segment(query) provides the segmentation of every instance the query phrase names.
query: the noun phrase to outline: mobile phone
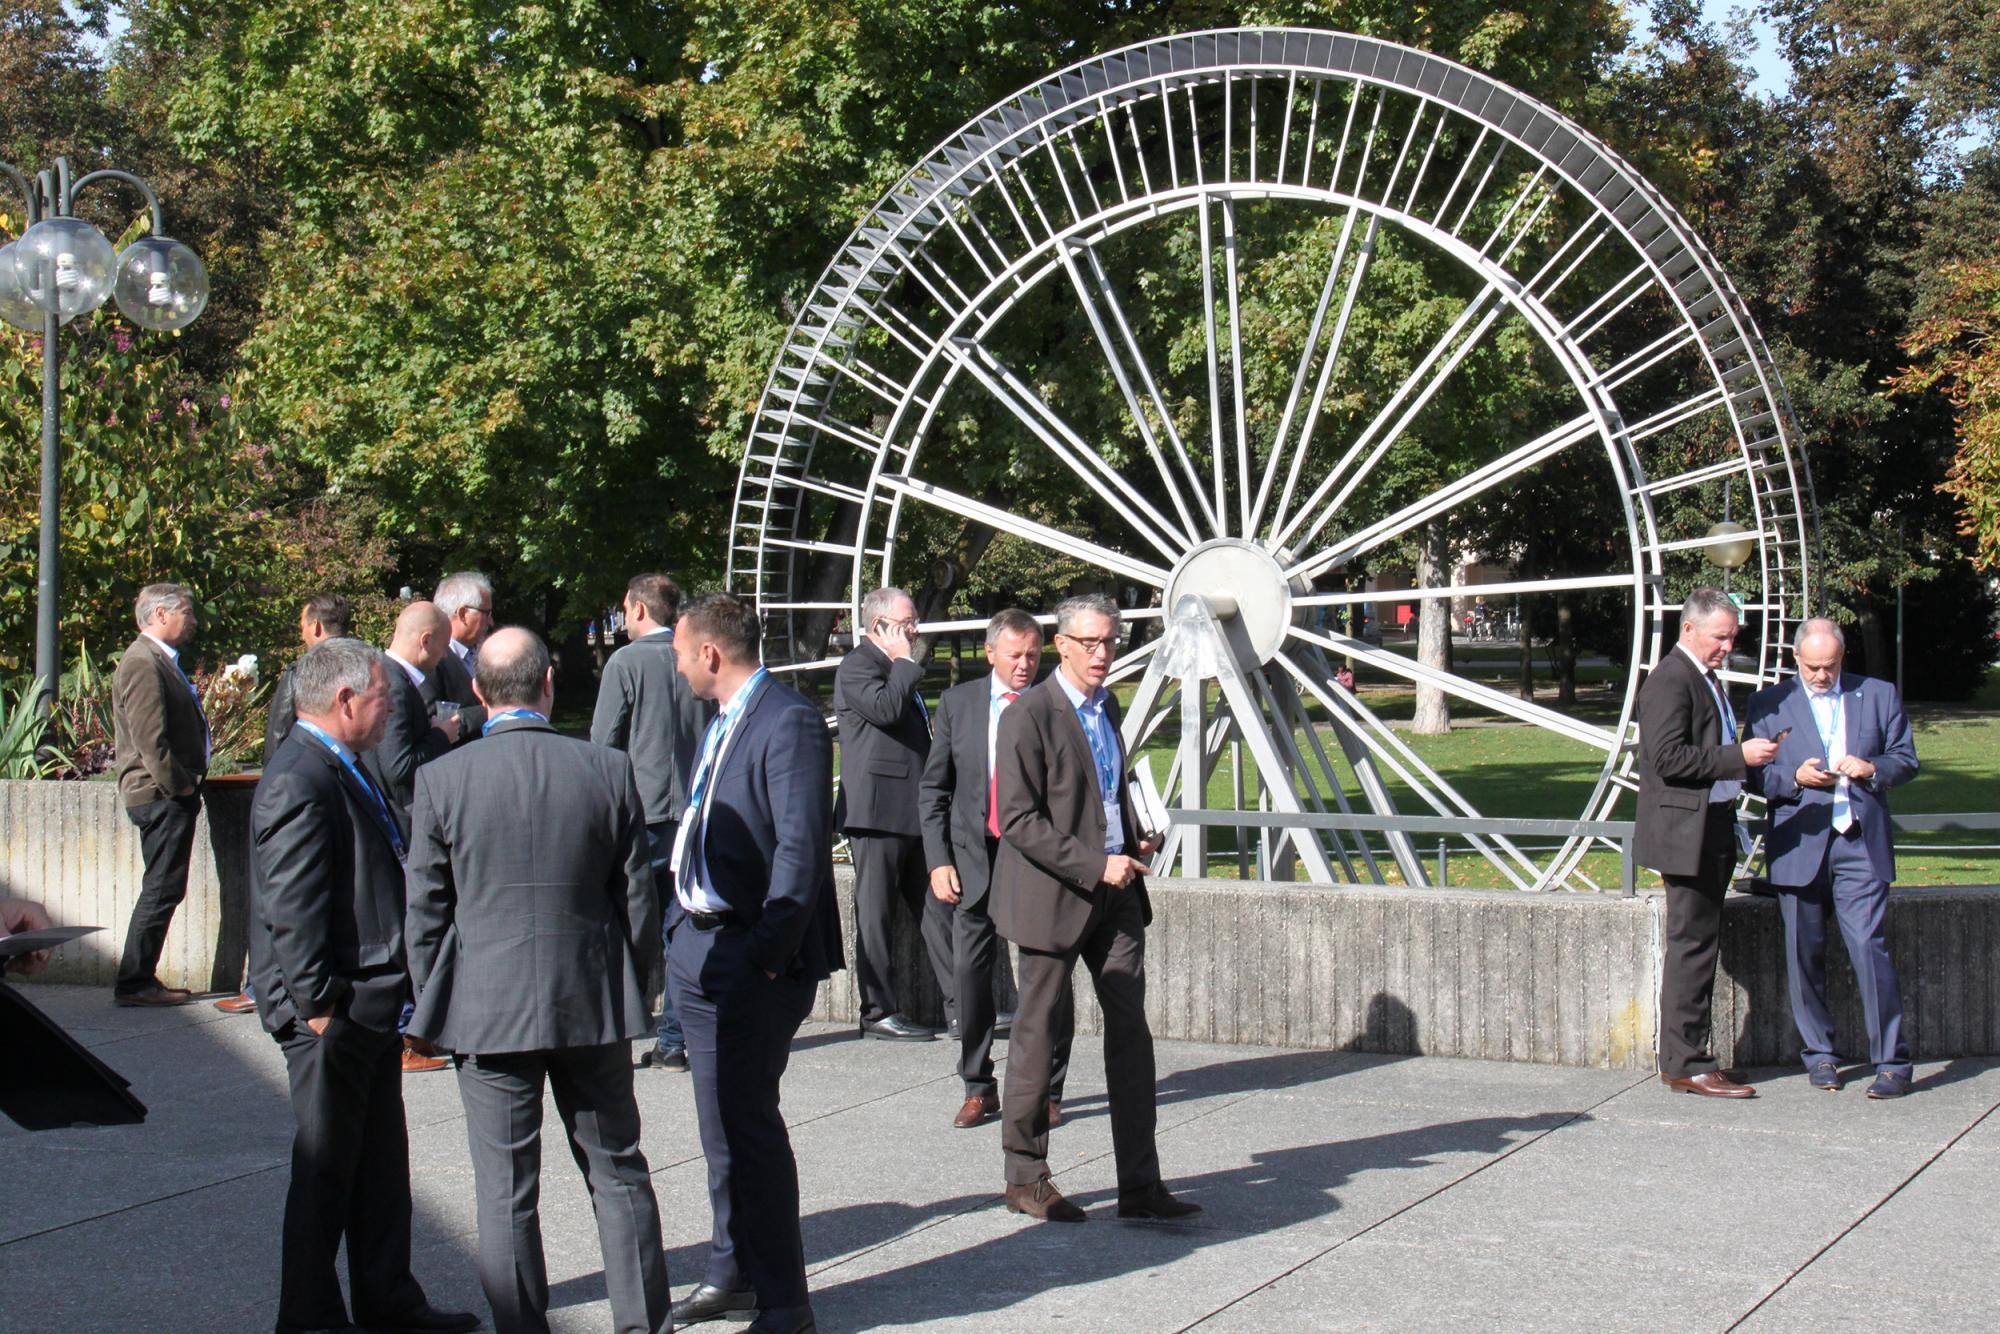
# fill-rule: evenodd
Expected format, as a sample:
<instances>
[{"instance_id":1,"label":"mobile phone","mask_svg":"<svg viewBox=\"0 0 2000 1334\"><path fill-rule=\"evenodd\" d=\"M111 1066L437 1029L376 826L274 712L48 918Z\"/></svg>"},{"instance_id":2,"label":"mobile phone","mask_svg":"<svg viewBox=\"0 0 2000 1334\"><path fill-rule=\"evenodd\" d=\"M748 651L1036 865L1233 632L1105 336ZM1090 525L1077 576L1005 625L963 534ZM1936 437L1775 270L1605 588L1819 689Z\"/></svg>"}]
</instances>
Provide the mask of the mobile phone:
<instances>
[{"instance_id":1,"label":"mobile phone","mask_svg":"<svg viewBox=\"0 0 2000 1334\"><path fill-rule=\"evenodd\" d=\"M871 623L870 633L879 637L885 637L890 623L886 618L878 618Z\"/></svg>"},{"instance_id":2,"label":"mobile phone","mask_svg":"<svg viewBox=\"0 0 2000 1334\"><path fill-rule=\"evenodd\" d=\"M1788 736L1793 729L1789 725L1776 733L1771 739L1776 743L1782 743Z\"/></svg>"}]
</instances>

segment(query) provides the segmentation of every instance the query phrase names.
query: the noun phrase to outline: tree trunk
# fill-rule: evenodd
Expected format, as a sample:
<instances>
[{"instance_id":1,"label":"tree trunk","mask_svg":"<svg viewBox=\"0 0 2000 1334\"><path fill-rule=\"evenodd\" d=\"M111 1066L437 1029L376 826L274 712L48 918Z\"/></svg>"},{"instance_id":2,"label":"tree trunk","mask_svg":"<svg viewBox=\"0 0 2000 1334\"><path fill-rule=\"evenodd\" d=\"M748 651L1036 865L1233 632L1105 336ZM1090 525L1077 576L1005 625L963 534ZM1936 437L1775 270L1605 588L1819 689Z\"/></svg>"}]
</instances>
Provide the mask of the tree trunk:
<instances>
[{"instance_id":1,"label":"tree trunk","mask_svg":"<svg viewBox=\"0 0 2000 1334\"><path fill-rule=\"evenodd\" d=\"M1577 647L1574 635L1573 600L1569 593L1558 594L1556 640L1552 656L1558 684L1558 700L1561 705L1573 706L1576 699L1576 677Z\"/></svg>"},{"instance_id":2,"label":"tree trunk","mask_svg":"<svg viewBox=\"0 0 2000 1334\"><path fill-rule=\"evenodd\" d=\"M1435 597L1421 599L1418 656L1420 664L1444 671L1450 671L1451 623L1454 613L1449 598ZM1447 587L1450 583L1451 559L1450 543L1444 523L1432 523L1424 529L1417 571L1418 585L1423 588ZM1412 731L1422 735L1447 734L1450 730L1450 697L1440 688L1419 684L1416 689Z\"/></svg>"},{"instance_id":3,"label":"tree trunk","mask_svg":"<svg viewBox=\"0 0 2000 1334\"><path fill-rule=\"evenodd\" d=\"M1858 625L1863 653L1859 668L1877 679L1893 681L1895 674L1894 645L1892 618L1882 615L1882 604L1870 598L1862 604Z\"/></svg>"},{"instance_id":4,"label":"tree trunk","mask_svg":"<svg viewBox=\"0 0 2000 1334\"><path fill-rule=\"evenodd\" d=\"M1519 670L1518 692L1520 699L1532 701L1534 697L1534 677L1532 637L1529 621L1529 610L1521 596L1515 595L1514 602L1517 625L1517 641ZM1530 535L1519 568L1515 575L1518 580L1526 581L1533 579L1537 553L1535 539Z\"/></svg>"}]
</instances>

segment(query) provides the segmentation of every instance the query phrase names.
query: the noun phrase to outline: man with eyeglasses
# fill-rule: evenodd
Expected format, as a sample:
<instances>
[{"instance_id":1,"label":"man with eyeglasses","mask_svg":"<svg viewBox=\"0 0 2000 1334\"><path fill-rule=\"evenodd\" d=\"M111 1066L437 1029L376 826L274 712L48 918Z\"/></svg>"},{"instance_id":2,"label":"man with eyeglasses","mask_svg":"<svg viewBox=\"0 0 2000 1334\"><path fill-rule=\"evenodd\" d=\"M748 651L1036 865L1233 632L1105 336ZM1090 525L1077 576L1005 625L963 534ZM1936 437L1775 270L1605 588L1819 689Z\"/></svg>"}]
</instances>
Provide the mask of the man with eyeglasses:
<instances>
[{"instance_id":1,"label":"man with eyeglasses","mask_svg":"<svg viewBox=\"0 0 2000 1334\"><path fill-rule=\"evenodd\" d=\"M901 589L884 586L864 596L859 613L866 634L843 659L835 675L834 706L839 729L841 794L834 820L848 838L855 878L855 963L862 1037L913 1042L934 1040L938 1032L902 1015L891 973L893 915L898 901L918 920L949 1020L956 1020L955 960L950 907L931 897L920 820L920 785L930 747L929 711L919 691L923 670L912 649L919 628L913 599Z\"/></svg>"},{"instance_id":2,"label":"man with eyeglasses","mask_svg":"<svg viewBox=\"0 0 2000 1334\"><path fill-rule=\"evenodd\" d=\"M1116 603L1100 594L1068 598L1055 609L1059 668L1002 713L995 743L999 848L990 895L992 917L1001 934L1019 947L1019 1003L1011 1036L1001 1110L1007 1208L1045 1221L1082 1222L1088 1215L1056 1191L1048 1167L1048 1093L1062 997L1079 957L1090 974L1102 1010L1107 1093L1122 1219L1170 1220L1200 1213L1201 1206L1174 1198L1161 1179L1155 1136L1157 1114L1153 1041L1145 1014L1144 931L1151 918L1143 859L1154 847L1126 798L1129 768L1120 735L1120 709L1104 686L1117 649L1119 613Z\"/></svg>"},{"instance_id":3,"label":"man with eyeglasses","mask_svg":"<svg viewBox=\"0 0 2000 1334\"><path fill-rule=\"evenodd\" d=\"M472 688L478 649L495 628L493 587L487 576L475 570L448 574L439 585L432 601L450 622L449 652L441 659L433 676L436 694L430 700L432 707L447 703L459 718L458 745L466 744L482 735L487 712Z\"/></svg>"}]
</instances>

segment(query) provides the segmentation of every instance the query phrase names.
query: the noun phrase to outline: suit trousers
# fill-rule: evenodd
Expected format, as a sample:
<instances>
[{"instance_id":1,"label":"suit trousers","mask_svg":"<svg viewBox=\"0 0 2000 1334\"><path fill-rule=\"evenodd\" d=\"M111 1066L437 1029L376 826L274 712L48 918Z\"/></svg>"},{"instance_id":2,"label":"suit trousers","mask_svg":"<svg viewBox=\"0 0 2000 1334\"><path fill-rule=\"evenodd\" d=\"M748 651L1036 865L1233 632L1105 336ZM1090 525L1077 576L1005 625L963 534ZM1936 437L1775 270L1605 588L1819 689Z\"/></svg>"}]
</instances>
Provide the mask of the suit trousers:
<instances>
[{"instance_id":1,"label":"suit trousers","mask_svg":"<svg viewBox=\"0 0 2000 1334\"><path fill-rule=\"evenodd\" d=\"M620 1334L664 1334L671 1326L668 1275L657 1204L643 1152L628 1044L621 1042L598 1046L458 1057L457 1072L475 1174L481 1283L499 1334L546 1334L549 1295L539 1215L544 1085L551 1087L573 1158L585 1176L598 1230L613 1327Z\"/></svg>"},{"instance_id":2,"label":"suit trousers","mask_svg":"<svg viewBox=\"0 0 2000 1334\"><path fill-rule=\"evenodd\" d=\"M1020 1000L1011 1036L1001 1111L1005 1180L1010 1185L1029 1185L1049 1175L1047 1105L1063 1001L1075 963L1080 956L1089 972L1103 1013L1106 1079L1117 1179L1121 1194L1139 1191L1161 1180L1156 1147L1156 1080L1153 1040L1145 1014L1144 925L1138 897L1129 891L1100 890L1099 904L1081 941L1068 951L1050 953L1021 948L1018 969Z\"/></svg>"},{"instance_id":3,"label":"suit trousers","mask_svg":"<svg viewBox=\"0 0 2000 1334\"><path fill-rule=\"evenodd\" d=\"M960 1026L960 1071L966 1097L987 1097L999 1094L993 1059L997 1005L993 992L996 969L1006 966L1005 948L983 901L975 906L958 905L953 911L956 1011ZM1055 1024L1052 1065L1047 1096L1058 1100L1062 1098L1074 1032L1073 1002L1066 974Z\"/></svg>"},{"instance_id":4,"label":"suit trousers","mask_svg":"<svg viewBox=\"0 0 2000 1334\"><path fill-rule=\"evenodd\" d=\"M1726 802L1710 802L1704 823L1699 868L1693 876L1662 875L1666 890L1666 923L1661 975L1658 1064L1661 1074L1682 1079L1717 1069L1711 1050L1712 1000L1724 898L1728 890L1736 858L1733 804Z\"/></svg>"},{"instance_id":5,"label":"suit trousers","mask_svg":"<svg viewBox=\"0 0 2000 1334\"><path fill-rule=\"evenodd\" d=\"M1787 973L1793 1018L1804 1045L1801 1055L1806 1065L1837 1057L1832 1016L1826 994L1826 958L1829 915L1836 918L1857 983L1868 1031L1870 1061L1879 1069L1909 1076L1912 1055L1901 1033L1903 1013L1898 980L1887 946L1885 923L1889 885L1878 878L1856 824L1845 834L1829 833L1827 858L1814 882L1801 888L1780 887L1779 898L1787 942Z\"/></svg>"},{"instance_id":6,"label":"suit trousers","mask_svg":"<svg viewBox=\"0 0 2000 1334\"><path fill-rule=\"evenodd\" d=\"M135 994L157 983L156 969L175 910L186 896L188 874L201 802L198 794L159 800L128 808L127 816L139 829L144 870L141 890L130 919L119 970L114 985L115 994Z\"/></svg>"},{"instance_id":7,"label":"suit trousers","mask_svg":"<svg viewBox=\"0 0 2000 1334\"><path fill-rule=\"evenodd\" d=\"M650 860L660 901L664 908L675 893L672 853L678 829L678 820L647 823ZM660 1002L661 1010L656 1033L656 1047L665 1050L685 1047L685 1040L674 1007L671 989L663 984L666 951L665 916L662 912L662 990Z\"/></svg>"},{"instance_id":8,"label":"suit trousers","mask_svg":"<svg viewBox=\"0 0 2000 1334\"><path fill-rule=\"evenodd\" d=\"M950 908L929 894L928 875L921 837L851 830L849 844L855 875L855 972L862 1020L876 1021L901 1011L891 976L893 914L898 900L917 920L949 1020L958 1017Z\"/></svg>"},{"instance_id":9,"label":"suit trousers","mask_svg":"<svg viewBox=\"0 0 2000 1334\"><path fill-rule=\"evenodd\" d=\"M399 1316L426 1304L425 1295L410 1270L412 1205L398 1035L334 1017L321 1037L298 1021L277 1034L285 1057L296 1127L283 1221L278 1326L305 1328L338 1327L348 1323L335 1261L345 1238L354 1322L363 1325L395 1325Z\"/></svg>"},{"instance_id":10,"label":"suit trousers","mask_svg":"<svg viewBox=\"0 0 2000 1334\"><path fill-rule=\"evenodd\" d=\"M669 954L669 981L686 1036L699 1131L707 1164L712 1217L711 1251L704 1282L731 1292L754 1290L760 1309L800 1307L807 1304L796 1162L780 1107L780 1085L795 1034L813 1005L816 984L802 978L768 978L753 958L751 932L735 925L705 931L684 918L673 928Z\"/></svg>"}]
</instances>

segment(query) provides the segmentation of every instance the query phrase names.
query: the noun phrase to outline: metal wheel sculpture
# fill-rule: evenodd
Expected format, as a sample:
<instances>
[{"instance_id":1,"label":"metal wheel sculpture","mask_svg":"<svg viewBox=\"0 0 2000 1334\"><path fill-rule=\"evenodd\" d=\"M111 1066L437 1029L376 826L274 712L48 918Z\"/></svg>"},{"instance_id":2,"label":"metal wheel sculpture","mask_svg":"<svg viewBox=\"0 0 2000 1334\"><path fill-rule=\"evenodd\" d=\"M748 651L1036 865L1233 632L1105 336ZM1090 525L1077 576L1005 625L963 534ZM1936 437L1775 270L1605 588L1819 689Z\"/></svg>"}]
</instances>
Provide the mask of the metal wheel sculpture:
<instances>
[{"instance_id":1,"label":"metal wheel sculpture","mask_svg":"<svg viewBox=\"0 0 2000 1334\"><path fill-rule=\"evenodd\" d=\"M1642 673L1667 647L1665 621L1723 537L1708 530L1733 502L1752 552L1741 574L1751 666L1725 675L1747 685L1776 679L1781 647L1806 601L1807 512L1781 384L1741 299L1674 209L1608 148L1549 108L1449 60L1361 36L1249 28L1158 39L1077 64L987 111L907 173L854 232L819 281L777 359L753 425L735 502L730 584L764 612L767 660L783 671L831 671L830 624L879 582L912 582L995 540L1132 602L1159 630L1119 666L1145 675L1127 715L1128 743L1173 747L1163 795L1178 808L1478 816L1443 770L1336 674L1343 658L1367 681L1440 688L1460 705L1553 733L1594 777L1567 790L1562 817L1608 818L1633 780L1633 702ZM1557 598L1615 616L1626 651L1595 711L1516 695L1385 646L1343 623L1361 608L1478 593L1537 610ZM1383 859L1360 836L1292 827L1240 832L1235 847L1244 872L1319 880L1428 877L1408 838L1391 832ZM1510 526L1550 531L1554 559L1506 549L1517 569L1494 583L1366 589L1426 531L1502 549ZM1471 840L1499 885L1587 885L1582 836L1551 852L1484 835ZM1209 866L1204 830L1180 825L1166 854L1192 875ZM984 622L932 618L925 631L969 630Z\"/></svg>"}]
</instances>

